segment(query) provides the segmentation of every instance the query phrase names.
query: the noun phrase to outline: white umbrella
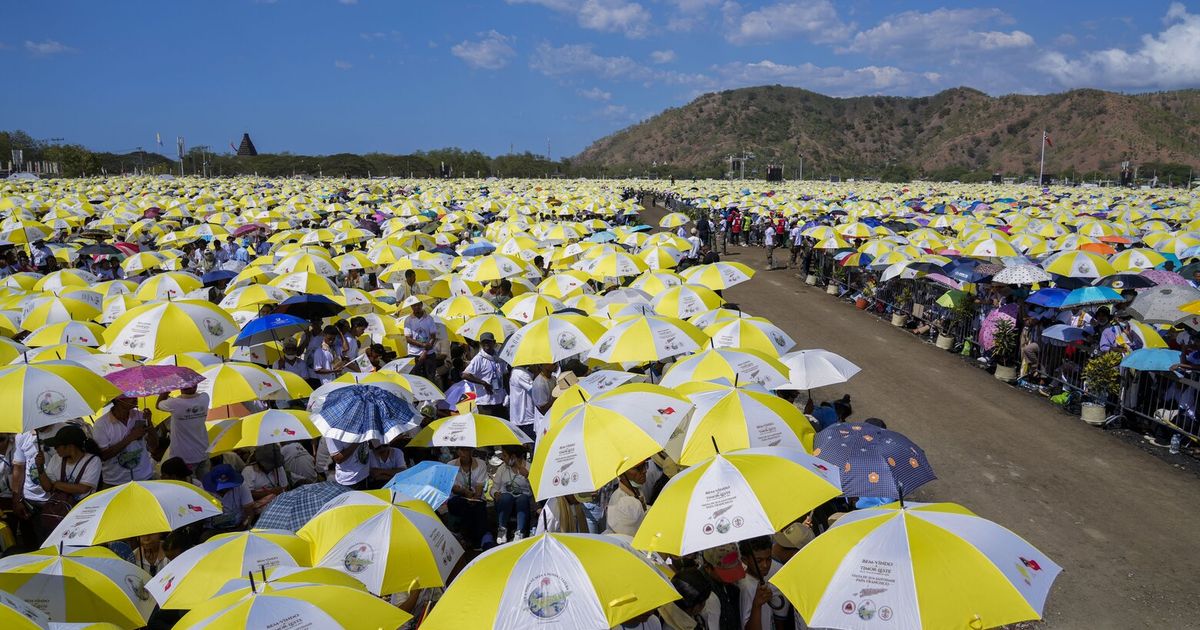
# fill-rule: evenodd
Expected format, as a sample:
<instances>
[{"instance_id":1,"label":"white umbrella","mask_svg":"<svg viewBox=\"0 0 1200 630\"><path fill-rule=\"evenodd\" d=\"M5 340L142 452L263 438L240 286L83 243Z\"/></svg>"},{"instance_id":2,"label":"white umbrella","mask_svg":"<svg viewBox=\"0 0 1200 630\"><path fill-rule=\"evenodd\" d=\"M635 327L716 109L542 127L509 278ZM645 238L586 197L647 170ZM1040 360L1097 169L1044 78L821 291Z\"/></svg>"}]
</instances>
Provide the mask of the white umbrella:
<instances>
[{"instance_id":1,"label":"white umbrella","mask_svg":"<svg viewBox=\"0 0 1200 630\"><path fill-rule=\"evenodd\" d=\"M859 367L837 354L821 349L795 351L787 354L779 359L790 370L789 381L776 389L795 390L809 390L828 385L846 382L860 371Z\"/></svg>"}]
</instances>

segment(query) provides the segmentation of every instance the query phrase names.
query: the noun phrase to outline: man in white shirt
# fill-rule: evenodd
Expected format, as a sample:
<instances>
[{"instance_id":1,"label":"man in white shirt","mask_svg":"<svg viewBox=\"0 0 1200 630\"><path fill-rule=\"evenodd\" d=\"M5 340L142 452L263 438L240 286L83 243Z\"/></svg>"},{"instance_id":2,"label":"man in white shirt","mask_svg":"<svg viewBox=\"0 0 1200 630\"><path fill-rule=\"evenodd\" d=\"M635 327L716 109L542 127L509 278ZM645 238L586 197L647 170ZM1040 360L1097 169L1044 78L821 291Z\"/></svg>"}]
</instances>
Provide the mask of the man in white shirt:
<instances>
[{"instance_id":1,"label":"man in white shirt","mask_svg":"<svg viewBox=\"0 0 1200 630\"><path fill-rule=\"evenodd\" d=\"M396 303L400 304L407 298L417 295L425 294L427 290L424 283L420 283L416 281L416 275L414 270L409 269L404 272L404 280L396 285L394 295Z\"/></svg>"},{"instance_id":2,"label":"man in white shirt","mask_svg":"<svg viewBox=\"0 0 1200 630\"><path fill-rule=\"evenodd\" d=\"M338 376L341 363L339 358L335 358L334 349L338 332L335 326L326 326L323 331L321 345L313 350L311 357L311 368L314 378L323 385L332 381Z\"/></svg>"},{"instance_id":3,"label":"man in white shirt","mask_svg":"<svg viewBox=\"0 0 1200 630\"><path fill-rule=\"evenodd\" d=\"M325 438L325 442L331 457L336 466L335 470L334 481L341 485L357 489L365 489L369 474L369 447L367 443L353 443L343 442L329 438Z\"/></svg>"},{"instance_id":4,"label":"man in white shirt","mask_svg":"<svg viewBox=\"0 0 1200 630\"><path fill-rule=\"evenodd\" d=\"M40 548L42 540L50 533L41 530L38 514L48 499L46 492L42 487L35 463L38 453L38 439L33 431L16 434L14 444L10 485L12 490L12 509L21 525L23 537L27 538L27 543L34 548Z\"/></svg>"},{"instance_id":5,"label":"man in white shirt","mask_svg":"<svg viewBox=\"0 0 1200 630\"><path fill-rule=\"evenodd\" d=\"M698 261L701 247L703 243L701 238L698 235L697 231L694 227L691 231L690 235L687 239L691 246L686 257L694 261Z\"/></svg>"},{"instance_id":6,"label":"man in white shirt","mask_svg":"<svg viewBox=\"0 0 1200 630\"><path fill-rule=\"evenodd\" d=\"M154 472L150 454L158 448L157 431L149 430L148 424L141 411L135 408L136 400L122 397L114 400L109 411L96 420L93 426L93 438L101 450L102 476L105 485L113 486L130 481L143 481L152 479Z\"/></svg>"},{"instance_id":7,"label":"man in white shirt","mask_svg":"<svg viewBox=\"0 0 1200 630\"><path fill-rule=\"evenodd\" d=\"M509 420L518 427L526 427L534 424L537 413L537 408L534 401L533 392L535 378L533 370L536 366L521 366L512 368L509 384Z\"/></svg>"},{"instance_id":8,"label":"man in white shirt","mask_svg":"<svg viewBox=\"0 0 1200 630\"><path fill-rule=\"evenodd\" d=\"M497 357L495 335L487 331L479 335L480 351L473 357L464 370L462 379L483 387L483 392L477 392L476 404L480 413L508 419L508 411L505 406L507 401L507 392L504 384L505 380L506 365Z\"/></svg>"},{"instance_id":9,"label":"man in white shirt","mask_svg":"<svg viewBox=\"0 0 1200 630\"><path fill-rule=\"evenodd\" d=\"M171 413L168 423L171 439L170 454L181 458L190 467L197 478L203 478L209 469L208 440L206 425L210 399L208 393L197 393L196 387L181 389L179 396L171 397L165 393L159 396L156 408Z\"/></svg>"},{"instance_id":10,"label":"man in white shirt","mask_svg":"<svg viewBox=\"0 0 1200 630\"><path fill-rule=\"evenodd\" d=\"M412 313L404 320L404 332L408 347L408 356L415 358L412 373L429 378L433 376L438 332L436 322L425 311L423 303L418 300L411 303Z\"/></svg>"},{"instance_id":11,"label":"man in white shirt","mask_svg":"<svg viewBox=\"0 0 1200 630\"><path fill-rule=\"evenodd\" d=\"M788 618L791 606L778 590L768 582L783 566L772 558L772 538L764 536L740 542L741 558L748 568L746 576L737 582L740 598L741 621L745 630L774 630L776 616L782 620Z\"/></svg>"}]
</instances>

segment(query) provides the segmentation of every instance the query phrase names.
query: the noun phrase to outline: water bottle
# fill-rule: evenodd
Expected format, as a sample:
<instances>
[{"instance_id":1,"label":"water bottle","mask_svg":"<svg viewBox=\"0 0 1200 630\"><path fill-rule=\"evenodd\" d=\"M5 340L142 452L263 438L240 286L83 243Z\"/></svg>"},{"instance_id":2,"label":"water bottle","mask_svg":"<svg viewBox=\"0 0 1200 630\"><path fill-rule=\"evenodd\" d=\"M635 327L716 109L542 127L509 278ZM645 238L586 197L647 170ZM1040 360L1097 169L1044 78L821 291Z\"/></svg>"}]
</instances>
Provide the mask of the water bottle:
<instances>
[{"instance_id":1,"label":"water bottle","mask_svg":"<svg viewBox=\"0 0 1200 630\"><path fill-rule=\"evenodd\" d=\"M1181 447L1181 439L1180 434L1174 433L1170 441L1169 452L1174 455L1180 453Z\"/></svg>"}]
</instances>

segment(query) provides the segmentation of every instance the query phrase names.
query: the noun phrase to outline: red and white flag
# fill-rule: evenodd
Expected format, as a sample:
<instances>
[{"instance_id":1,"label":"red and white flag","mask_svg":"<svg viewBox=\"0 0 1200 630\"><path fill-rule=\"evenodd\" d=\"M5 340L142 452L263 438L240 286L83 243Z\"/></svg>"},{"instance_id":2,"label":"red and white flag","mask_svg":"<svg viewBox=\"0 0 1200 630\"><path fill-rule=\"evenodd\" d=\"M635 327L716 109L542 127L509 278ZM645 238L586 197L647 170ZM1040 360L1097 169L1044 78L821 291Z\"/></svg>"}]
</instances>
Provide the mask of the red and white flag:
<instances>
[{"instance_id":1,"label":"red and white flag","mask_svg":"<svg viewBox=\"0 0 1200 630\"><path fill-rule=\"evenodd\" d=\"M1046 145L1053 147L1053 144L1047 132L1043 130L1043 140Z\"/></svg>"}]
</instances>

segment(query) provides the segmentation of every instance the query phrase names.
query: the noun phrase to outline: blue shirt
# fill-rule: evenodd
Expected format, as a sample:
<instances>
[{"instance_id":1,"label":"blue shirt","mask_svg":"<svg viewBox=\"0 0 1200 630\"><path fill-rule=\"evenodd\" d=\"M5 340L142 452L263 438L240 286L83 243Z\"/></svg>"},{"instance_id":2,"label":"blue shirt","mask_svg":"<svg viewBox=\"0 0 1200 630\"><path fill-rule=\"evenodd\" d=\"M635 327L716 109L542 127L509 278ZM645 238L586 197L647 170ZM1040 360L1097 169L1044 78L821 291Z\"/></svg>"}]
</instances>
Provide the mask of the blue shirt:
<instances>
[{"instance_id":1,"label":"blue shirt","mask_svg":"<svg viewBox=\"0 0 1200 630\"><path fill-rule=\"evenodd\" d=\"M836 411L832 405L824 404L814 408L812 415L816 418L821 429L824 429L838 422L838 416Z\"/></svg>"}]
</instances>

